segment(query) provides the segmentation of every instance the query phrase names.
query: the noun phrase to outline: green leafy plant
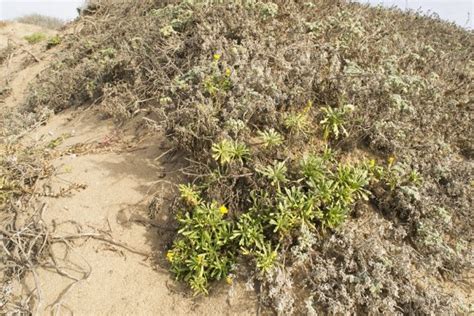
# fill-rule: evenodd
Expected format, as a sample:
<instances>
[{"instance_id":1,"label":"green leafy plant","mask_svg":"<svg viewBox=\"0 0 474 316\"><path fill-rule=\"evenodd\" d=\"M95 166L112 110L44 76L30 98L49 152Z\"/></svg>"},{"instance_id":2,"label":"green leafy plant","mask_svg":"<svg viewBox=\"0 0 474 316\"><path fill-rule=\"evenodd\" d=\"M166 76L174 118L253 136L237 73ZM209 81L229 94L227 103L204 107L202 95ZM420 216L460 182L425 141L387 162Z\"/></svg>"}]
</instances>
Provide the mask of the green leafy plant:
<instances>
[{"instance_id":1,"label":"green leafy plant","mask_svg":"<svg viewBox=\"0 0 474 316\"><path fill-rule=\"evenodd\" d=\"M220 162L223 165L229 163L233 160L234 155L232 142L226 139L225 139L221 141L221 142L213 144L211 149L212 151L212 156L215 160Z\"/></svg>"},{"instance_id":2,"label":"green leafy plant","mask_svg":"<svg viewBox=\"0 0 474 316\"><path fill-rule=\"evenodd\" d=\"M354 202L354 200L368 200L370 193L365 187L369 184L369 175L368 171L363 168L356 168L352 166L346 165L339 165L337 171L337 185L339 186L340 190L339 194L345 204L349 204Z\"/></svg>"},{"instance_id":3,"label":"green leafy plant","mask_svg":"<svg viewBox=\"0 0 474 316\"><path fill-rule=\"evenodd\" d=\"M376 164L375 160L370 160L364 164L364 168L367 172L372 181L381 181L386 185L391 192L398 188L413 186L420 186L423 182L423 178L417 170L413 170L407 171L408 168L405 165L397 163L395 157L392 156L388 158L386 167L381 166Z\"/></svg>"},{"instance_id":4,"label":"green leafy plant","mask_svg":"<svg viewBox=\"0 0 474 316\"><path fill-rule=\"evenodd\" d=\"M321 155L308 155L301 161L299 173L302 178L291 181L287 178L287 169L284 162L276 162L272 165L256 170L267 178L276 189L274 193L263 191L254 192L254 209L258 209L259 216L263 217L266 224L261 224L265 227L269 227L274 233L279 233L280 237L291 236L293 231L303 225L314 228L317 222L331 228L335 228L342 224L354 203L359 200L367 200L371 193L367 188L372 178L368 170L363 166L359 167L337 163L328 149ZM293 184L285 187L287 183Z\"/></svg>"},{"instance_id":5,"label":"green leafy plant","mask_svg":"<svg viewBox=\"0 0 474 316\"><path fill-rule=\"evenodd\" d=\"M313 228L312 220L316 217L320 217L320 213L317 207L317 203L316 196L306 194L302 189L302 187L296 186L291 186L293 187L283 189L283 191L278 192L276 196L276 207L274 212L270 213L270 219L269 223L274 226L273 232L279 233L281 237L285 237L291 234L292 231L297 227L301 227L301 225L306 225Z\"/></svg>"},{"instance_id":6,"label":"green leafy plant","mask_svg":"<svg viewBox=\"0 0 474 316\"><path fill-rule=\"evenodd\" d=\"M241 162L250 155L250 151L247 146L248 145L231 140L232 141L225 139L220 142L213 144L211 149L212 153L212 157L217 161L219 161L222 166L236 160Z\"/></svg>"},{"instance_id":7,"label":"green leafy plant","mask_svg":"<svg viewBox=\"0 0 474 316\"><path fill-rule=\"evenodd\" d=\"M250 207L237 217L227 218L227 208L214 202L208 203L200 197L198 190L193 185L183 185L179 187L182 200L189 209L183 212L177 217L180 224L177 238L167 256L178 279L186 281L196 293L207 293L210 281L227 278L237 257L241 254L251 258L260 272L265 273L274 267L279 257L278 249L286 246L303 228L312 231L320 227L335 229L343 223L350 212L353 205L360 200L367 200L370 194L367 188L377 169L374 162L358 166L339 163L330 149L326 148L320 155L312 154L305 156L294 172L290 173L285 161L275 161L270 165L255 168L257 173L269 180L271 187L263 186L250 191ZM223 165L249 155L247 147L234 141L225 139L212 146L213 158Z\"/></svg>"},{"instance_id":8,"label":"green leafy plant","mask_svg":"<svg viewBox=\"0 0 474 316\"><path fill-rule=\"evenodd\" d=\"M238 244L244 254L250 254L256 249L264 247L265 237L263 231L263 224L261 219L250 211L249 212L242 214L237 222L231 238L234 240L238 240Z\"/></svg>"},{"instance_id":9,"label":"green leafy plant","mask_svg":"<svg viewBox=\"0 0 474 316\"><path fill-rule=\"evenodd\" d=\"M276 249L272 249L272 247L270 243L266 243L264 247L260 248L255 254L256 258L256 265L259 270L265 273L269 271L274 265L276 261L278 254Z\"/></svg>"},{"instance_id":10,"label":"green leafy plant","mask_svg":"<svg viewBox=\"0 0 474 316\"><path fill-rule=\"evenodd\" d=\"M329 227L331 228L335 228L339 226L343 223L346 218L348 210L346 208L343 204L337 203L333 203L328 206L324 216L324 224Z\"/></svg>"},{"instance_id":11,"label":"green leafy plant","mask_svg":"<svg viewBox=\"0 0 474 316\"><path fill-rule=\"evenodd\" d=\"M193 207L197 206L200 202L200 197L199 193L196 188L196 187L190 184L182 184L180 185L179 186L179 190L181 198L186 204Z\"/></svg>"},{"instance_id":12,"label":"green leafy plant","mask_svg":"<svg viewBox=\"0 0 474 316\"><path fill-rule=\"evenodd\" d=\"M307 133L309 128L310 124L307 114L308 113L302 112L304 113L295 112L297 113L288 113L285 115L283 123L286 128L296 135L303 134L303 135Z\"/></svg>"},{"instance_id":13,"label":"green leafy plant","mask_svg":"<svg viewBox=\"0 0 474 316\"><path fill-rule=\"evenodd\" d=\"M281 145L282 144L284 140L283 136L272 128L269 129L264 131L259 131L258 133L260 140L265 148L273 148Z\"/></svg>"},{"instance_id":14,"label":"green leafy plant","mask_svg":"<svg viewBox=\"0 0 474 316\"><path fill-rule=\"evenodd\" d=\"M232 146L233 156L233 160L236 160L242 162L248 157L250 156L250 151L246 144L237 142L233 142Z\"/></svg>"},{"instance_id":15,"label":"green leafy plant","mask_svg":"<svg viewBox=\"0 0 474 316\"><path fill-rule=\"evenodd\" d=\"M280 184L284 184L287 180L286 176L287 170L287 168L284 161L279 162L275 161L273 165L269 165L262 168L257 168L256 171L268 178L271 182L272 185L275 186L280 187Z\"/></svg>"},{"instance_id":16,"label":"green leafy plant","mask_svg":"<svg viewBox=\"0 0 474 316\"><path fill-rule=\"evenodd\" d=\"M348 133L344 126L345 122L345 116L354 109L352 105L347 105L341 108L323 107L320 109L323 114L323 119L319 122L323 130L323 138L327 140L332 136L337 139L341 136L348 136Z\"/></svg>"},{"instance_id":17,"label":"green leafy plant","mask_svg":"<svg viewBox=\"0 0 474 316\"><path fill-rule=\"evenodd\" d=\"M420 186L423 181L423 179L419 172L415 170L413 170L409 173L408 177L408 181L413 184L418 186L419 184Z\"/></svg>"},{"instance_id":18,"label":"green leafy plant","mask_svg":"<svg viewBox=\"0 0 474 316\"><path fill-rule=\"evenodd\" d=\"M171 265L171 269L175 274L178 279L187 282L196 294L203 293L208 293L208 285L211 280L219 280L226 277L230 272L235 261L235 252L231 246L232 226L232 222L225 218L228 211L224 205L219 206L216 202L208 203L201 202L189 211L185 211L177 218L180 225L178 236L166 256Z\"/></svg>"},{"instance_id":19,"label":"green leafy plant","mask_svg":"<svg viewBox=\"0 0 474 316\"><path fill-rule=\"evenodd\" d=\"M47 49L49 49L60 44L61 44L62 40L60 36L59 35L55 35L55 36L50 37L47 42Z\"/></svg>"},{"instance_id":20,"label":"green leafy plant","mask_svg":"<svg viewBox=\"0 0 474 316\"><path fill-rule=\"evenodd\" d=\"M323 157L314 155L309 155L304 157L300 164L301 172L303 176L314 181L318 182L322 180L326 177L329 167L329 163L328 158Z\"/></svg>"},{"instance_id":21,"label":"green leafy plant","mask_svg":"<svg viewBox=\"0 0 474 316\"><path fill-rule=\"evenodd\" d=\"M44 33L36 32L29 35L25 36L24 35L24 39L30 44L35 44L40 42L46 39L46 35Z\"/></svg>"}]
</instances>

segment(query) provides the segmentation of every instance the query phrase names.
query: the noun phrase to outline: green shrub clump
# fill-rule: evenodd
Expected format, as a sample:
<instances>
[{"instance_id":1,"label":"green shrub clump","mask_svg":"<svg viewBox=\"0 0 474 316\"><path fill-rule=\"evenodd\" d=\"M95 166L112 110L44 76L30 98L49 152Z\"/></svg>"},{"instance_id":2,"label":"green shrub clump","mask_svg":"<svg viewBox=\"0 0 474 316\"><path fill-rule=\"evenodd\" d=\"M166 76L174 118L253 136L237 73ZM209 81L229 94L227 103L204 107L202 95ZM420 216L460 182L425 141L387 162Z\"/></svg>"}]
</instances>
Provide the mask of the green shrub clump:
<instances>
[{"instance_id":1,"label":"green shrub clump","mask_svg":"<svg viewBox=\"0 0 474 316\"><path fill-rule=\"evenodd\" d=\"M49 38L47 44L47 48L49 49L60 44L62 40L60 36L58 35L56 35Z\"/></svg>"},{"instance_id":2,"label":"green shrub clump","mask_svg":"<svg viewBox=\"0 0 474 316\"><path fill-rule=\"evenodd\" d=\"M207 293L210 281L229 277L239 255L248 256L262 274L268 271L277 263L279 249L296 238L300 229L320 230L328 228L336 229L342 224L356 201L367 200L371 193L366 189L370 182L377 180L373 165L368 163L355 166L338 162L330 151L326 150L322 155L311 154L302 159L300 165L294 168L294 172L290 173L284 161L256 168L257 177L262 181L262 187L251 191L249 209L240 214L234 211L231 217L227 207L215 201L207 202L197 188L190 185L180 185L183 208L176 216L180 226L174 244L166 255L177 278L188 283L196 293ZM231 141L223 141L212 148L230 147L224 151L230 154L213 155L214 159L222 165L231 164L235 149ZM246 151L249 161L253 157Z\"/></svg>"},{"instance_id":3,"label":"green shrub clump","mask_svg":"<svg viewBox=\"0 0 474 316\"><path fill-rule=\"evenodd\" d=\"M26 36L23 38L30 44L35 44L40 42L46 39L46 35L44 33L36 32Z\"/></svg>"},{"instance_id":4,"label":"green shrub clump","mask_svg":"<svg viewBox=\"0 0 474 316\"><path fill-rule=\"evenodd\" d=\"M207 293L208 283L210 279L219 280L228 275L234 261L234 253L230 244L230 240L232 233L232 222L225 218L228 211L225 206L219 206L216 202L208 203L201 202L188 210L182 213L177 218L180 224L180 228L178 232L178 237L175 241L172 249L167 253L167 257L171 264L171 270L175 273L178 278L186 281L196 293L202 292Z\"/></svg>"}]
</instances>

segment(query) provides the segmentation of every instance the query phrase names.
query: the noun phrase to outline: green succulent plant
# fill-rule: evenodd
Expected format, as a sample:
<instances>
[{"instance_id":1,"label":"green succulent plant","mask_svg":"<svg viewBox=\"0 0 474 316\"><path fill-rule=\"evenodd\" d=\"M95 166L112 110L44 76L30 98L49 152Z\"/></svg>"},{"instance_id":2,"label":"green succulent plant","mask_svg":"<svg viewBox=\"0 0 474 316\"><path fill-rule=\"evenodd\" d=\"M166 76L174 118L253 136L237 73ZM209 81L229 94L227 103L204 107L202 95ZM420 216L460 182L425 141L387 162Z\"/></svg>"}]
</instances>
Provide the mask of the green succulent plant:
<instances>
[{"instance_id":1,"label":"green succulent plant","mask_svg":"<svg viewBox=\"0 0 474 316\"><path fill-rule=\"evenodd\" d=\"M269 165L261 168L257 168L256 171L264 176L269 179L272 185L278 187L287 181L286 175L287 171L287 168L284 161L278 162L279 161L274 161L273 165Z\"/></svg>"},{"instance_id":2,"label":"green succulent plant","mask_svg":"<svg viewBox=\"0 0 474 316\"><path fill-rule=\"evenodd\" d=\"M258 134L261 142L265 148L273 148L282 145L284 140L283 136L272 128L269 129L264 131L259 131Z\"/></svg>"},{"instance_id":3,"label":"green succulent plant","mask_svg":"<svg viewBox=\"0 0 474 316\"><path fill-rule=\"evenodd\" d=\"M212 153L212 157L217 161L219 161L221 165L227 164L233 161L238 161L242 162L250 155L250 151L246 144L230 140L225 139L220 142L213 144L211 149Z\"/></svg>"},{"instance_id":4,"label":"green succulent plant","mask_svg":"<svg viewBox=\"0 0 474 316\"><path fill-rule=\"evenodd\" d=\"M337 139L341 136L348 136L348 133L344 125L346 115L355 108L351 105L347 105L341 108L323 107L322 106L321 111L323 114L323 119L319 122L323 130L323 138L327 140L332 136Z\"/></svg>"}]
</instances>

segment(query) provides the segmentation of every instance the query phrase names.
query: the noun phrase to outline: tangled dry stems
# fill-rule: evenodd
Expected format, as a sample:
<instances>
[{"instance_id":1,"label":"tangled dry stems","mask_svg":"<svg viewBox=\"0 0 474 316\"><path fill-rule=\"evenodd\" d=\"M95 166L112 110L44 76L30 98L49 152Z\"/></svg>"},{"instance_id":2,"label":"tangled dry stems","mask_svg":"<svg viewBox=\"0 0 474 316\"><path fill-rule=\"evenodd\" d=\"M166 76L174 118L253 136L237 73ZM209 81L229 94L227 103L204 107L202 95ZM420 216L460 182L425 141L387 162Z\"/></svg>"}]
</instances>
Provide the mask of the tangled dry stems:
<instances>
[{"instance_id":1,"label":"tangled dry stems","mask_svg":"<svg viewBox=\"0 0 474 316\"><path fill-rule=\"evenodd\" d=\"M40 203L38 197L47 196L52 198L63 197L75 191L83 189L83 185L74 183L56 193L47 192L39 184L45 182L54 172L51 162L52 158L59 154L46 145L25 146L21 144L22 137L31 129L44 122L45 116L40 113L33 114L19 113L14 110L2 112L2 119L1 131L2 141L0 145L0 278L2 285L0 289L0 313L31 313L38 314L43 304L43 297L38 277L38 269L50 269L67 278L71 279L72 283L66 288L62 292L50 308L56 314L60 314L66 296L76 285L88 278L92 270L86 261L78 267L76 273L71 274L67 268L69 261L59 262L54 252L54 245L61 244L66 247L66 252L74 252L74 241L80 239L96 239L124 249L130 252L147 258L149 254L135 249L122 242L115 240L109 234L102 232L86 231L77 223L69 223L76 226L77 233L67 235L55 233L55 227L48 226L43 219L43 215L47 208L47 203ZM29 295L25 297L15 297L18 292L12 293L13 282L18 281L24 286L23 280L28 274L32 274L35 285L30 289L24 288Z\"/></svg>"}]
</instances>

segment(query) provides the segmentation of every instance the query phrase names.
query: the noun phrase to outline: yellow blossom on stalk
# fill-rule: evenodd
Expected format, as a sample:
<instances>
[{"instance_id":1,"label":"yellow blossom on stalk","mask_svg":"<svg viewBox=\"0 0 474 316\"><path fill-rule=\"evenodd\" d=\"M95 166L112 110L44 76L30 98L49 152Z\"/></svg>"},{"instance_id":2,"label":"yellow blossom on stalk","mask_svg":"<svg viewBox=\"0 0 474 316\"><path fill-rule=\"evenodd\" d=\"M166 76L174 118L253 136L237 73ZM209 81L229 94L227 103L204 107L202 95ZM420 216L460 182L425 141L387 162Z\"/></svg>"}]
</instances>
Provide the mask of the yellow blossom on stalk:
<instances>
[{"instance_id":1,"label":"yellow blossom on stalk","mask_svg":"<svg viewBox=\"0 0 474 316\"><path fill-rule=\"evenodd\" d=\"M369 166L372 168L374 168L376 163L375 160L376 159L371 159L369 162Z\"/></svg>"},{"instance_id":2,"label":"yellow blossom on stalk","mask_svg":"<svg viewBox=\"0 0 474 316\"><path fill-rule=\"evenodd\" d=\"M226 68L225 73L225 74L228 78L229 76L230 78L231 72L230 68Z\"/></svg>"},{"instance_id":3,"label":"yellow blossom on stalk","mask_svg":"<svg viewBox=\"0 0 474 316\"><path fill-rule=\"evenodd\" d=\"M392 166L395 160L395 158L396 157L392 156L388 158L388 165L391 166Z\"/></svg>"},{"instance_id":4,"label":"yellow blossom on stalk","mask_svg":"<svg viewBox=\"0 0 474 316\"><path fill-rule=\"evenodd\" d=\"M313 103L310 99L307 103L307 104L303 110L303 114L304 112L305 114L309 112L309 110L312 108L313 104Z\"/></svg>"},{"instance_id":5,"label":"yellow blossom on stalk","mask_svg":"<svg viewBox=\"0 0 474 316\"><path fill-rule=\"evenodd\" d=\"M221 57L221 54L214 54L213 57L214 61L219 61Z\"/></svg>"},{"instance_id":6,"label":"yellow blossom on stalk","mask_svg":"<svg viewBox=\"0 0 474 316\"><path fill-rule=\"evenodd\" d=\"M232 275L228 275L226 278L226 283L230 285L234 284L233 283L233 279L234 280Z\"/></svg>"},{"instance_id":7,"label":"yellow blossom on stalk","mask_svg":"<svg viewBox=\"0 0 474 316\"><path fill-rule=\"evenodd\" d=\"M220 213L223 215L227 214L228 212L228 210L226 206L224 205L222 205L219 209Z\"/></svg>"},{"instance_id":8,"label":"yellow blossom on stalk","mask_svg":"<svg viewBox=\"0 0 474 316\"><path fill-rule=\"evenodd\" d=\"M172 251L168 251L166 255L167 259L169 262L173 262L174 254L174 252Z\"/></svg>"}]
</instances>

